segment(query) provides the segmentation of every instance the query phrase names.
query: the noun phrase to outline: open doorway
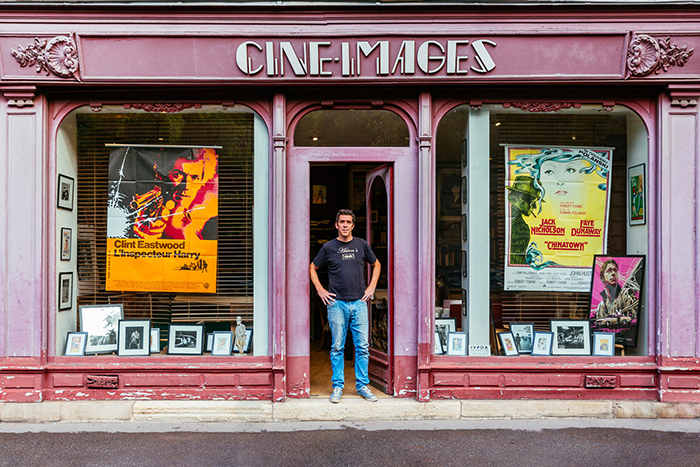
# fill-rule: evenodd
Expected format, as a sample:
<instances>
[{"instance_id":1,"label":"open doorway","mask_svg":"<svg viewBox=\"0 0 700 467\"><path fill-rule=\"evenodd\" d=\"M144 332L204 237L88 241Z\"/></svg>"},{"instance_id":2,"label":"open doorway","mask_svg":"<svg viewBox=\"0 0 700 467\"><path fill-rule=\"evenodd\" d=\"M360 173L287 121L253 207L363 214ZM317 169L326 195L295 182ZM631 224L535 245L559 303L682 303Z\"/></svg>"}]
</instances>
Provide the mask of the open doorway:
<instances>
[{"instance_id":1,"label":"open doorway","mask_svg":"<svg viewBox=\"0 0 700 467\"><path fill-rule=\"evenodd\" d=\"M370 355L369 371L371 384L383 392L391 392L391 288L390 278L391 274L391 183L387 182L391 169L391 165L339 163L319 163L310 165L310 261L314 258L324 243L336 237L335 216L340 208L351 208L355 214L356 220L353 236L366 239L383 267L369 313ZM331 335L327 322L326 308L311 285L310 296L310 397L328 397L332 392L330 359ZM345 377L346 397L354 396L354 349L349 332L345 348ZM322 284L328 285L327 269L323 267L318 272Z\"/></svg>"}]
</instances>

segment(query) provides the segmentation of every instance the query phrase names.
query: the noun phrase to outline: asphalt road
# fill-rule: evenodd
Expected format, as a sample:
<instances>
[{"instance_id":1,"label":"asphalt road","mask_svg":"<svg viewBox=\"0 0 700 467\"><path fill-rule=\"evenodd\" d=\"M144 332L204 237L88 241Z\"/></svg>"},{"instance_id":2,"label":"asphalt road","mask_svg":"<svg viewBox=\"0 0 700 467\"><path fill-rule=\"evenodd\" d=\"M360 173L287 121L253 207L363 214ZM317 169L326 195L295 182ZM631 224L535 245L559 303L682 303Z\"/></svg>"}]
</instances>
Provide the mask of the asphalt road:
<instances>
[{"instance_id":1,"label":"asphalt road","mask_svg":"<svg viewBox=\"0 0 700 467\"><path fill-rule=\"evenodd\" d=\"M246 424L56 424L36 425L0 423L0 466L257 466L498 466L601 466L605 467L642 466L700 466L700 421L638 421L583 420L579 421L496 421L336 423Z\"/></svg>"}]
</instances>

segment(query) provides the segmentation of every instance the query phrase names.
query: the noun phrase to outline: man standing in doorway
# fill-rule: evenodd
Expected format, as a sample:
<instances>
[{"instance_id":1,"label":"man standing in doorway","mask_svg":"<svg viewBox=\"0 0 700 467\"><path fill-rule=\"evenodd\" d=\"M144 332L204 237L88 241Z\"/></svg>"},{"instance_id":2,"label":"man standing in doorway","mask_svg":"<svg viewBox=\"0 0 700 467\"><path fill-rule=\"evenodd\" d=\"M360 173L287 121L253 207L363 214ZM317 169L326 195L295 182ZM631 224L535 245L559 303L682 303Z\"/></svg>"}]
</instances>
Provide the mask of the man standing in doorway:
<instances>
[{"instance_id":1,"label":"man standing in doorway","mask_svg":"<svg viewBox=\"0 0 700 467\"><path fill-rule=\"evenodd\" d=\"M333 389L330 401L334 403L340 402L344 386L344 349L348 328L352 332L355 351L355 373L357 393L369 401L376 402L377 398L369 389L368 365L369 361L369 347L368 302L374 294L381 270L381 265L365 240L353 237L352 232L355 225L355 216L350 209L341 209L336 216L335 226L338 231L338 237L324 244L310 266L310 278L319 296L328 309L328 319L332 335L332 346L330 354L332 370L332 383ZM323 264L328 264L329 290L324 289L319 280L317 271ZM372 266L372 276L369 286L365 287L364 272L365 261Z\"/></svg>"}]
</instances>

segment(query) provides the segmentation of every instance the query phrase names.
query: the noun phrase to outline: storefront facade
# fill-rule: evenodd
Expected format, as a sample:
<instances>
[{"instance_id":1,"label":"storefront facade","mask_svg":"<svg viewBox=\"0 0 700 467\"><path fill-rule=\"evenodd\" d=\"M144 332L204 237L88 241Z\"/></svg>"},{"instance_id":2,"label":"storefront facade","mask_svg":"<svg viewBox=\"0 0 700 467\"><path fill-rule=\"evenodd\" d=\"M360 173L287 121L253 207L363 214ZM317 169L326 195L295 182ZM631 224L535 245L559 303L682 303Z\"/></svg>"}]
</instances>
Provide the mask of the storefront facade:
<instances>
[{"instance_id":1,"label":"storefront facade","mask_svg":"<svg viewBox=\"0 0 700 467\"><path fill-rule=\"evenodd\" d=\"M324 317L309 287L308 266L322 240L332 238L335 210L350 206L358 215L355 234L369 239L382 261L384 274L372 307L372 383L392 396L420 399L630 399L675 402L700 401L698 194L700 63L693 52L700 44L700 16L686 6L585 7L573 2L560 8L397 5L303 7L222 5L220 10L123 7L119 11L87 4L42 12L4 5L0 11L1 171L6 207L1 218L0 401L139 399L258 399L278 401L315 396L313 356L325 345ZM618 258L620 278L633 287L634 312L603 313L592 299L607 267L596 256ZM563 169L581 179L545 178L558 169L534 163L533 154L573 153ZM85 335L96 310L118 310L96 326L105 336ZM190 155L178 167L179 180L161 167L182 149ZM181 213L181 223L159 222L146 209L155 196L163 220ZM159 332L150 352L139 326ZM555 348L538 356L534 344L538 336ZM527 194L530 201L518 212L516 194ZM230 349L221 356L215 355L217 338ZM161 258L183 258L174 268ZM518 341L510 356L508 338ZM611 357L599 353L614 345Z\"/></svg>"}]
</instances>

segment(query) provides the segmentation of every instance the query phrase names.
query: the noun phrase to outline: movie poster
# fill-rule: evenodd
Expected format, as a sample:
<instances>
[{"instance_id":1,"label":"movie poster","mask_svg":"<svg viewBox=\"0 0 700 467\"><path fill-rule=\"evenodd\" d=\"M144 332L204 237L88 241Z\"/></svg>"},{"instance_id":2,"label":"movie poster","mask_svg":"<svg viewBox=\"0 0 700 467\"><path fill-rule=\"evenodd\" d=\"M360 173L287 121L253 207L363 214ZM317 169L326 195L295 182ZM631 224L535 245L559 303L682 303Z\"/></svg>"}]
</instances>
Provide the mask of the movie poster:
<instances>
[{"instance_id":1,"label":"movie poster","mask_svg":"<svg viewBox=\"0 0 700 467\"><path fill-rule=\"evenodd\" d=\"M218 156L214 148L129 146L113 146L110 153L109 177L106 290L121 291L195 292L204 293L216 292L218 216Z\"/></svg>"},{"instance_id":2,"label":"movie poster","mask_svg":"<svg viewBox=\"0 0 700 467\"><path fill-rule=\"evenodd\" d=\"M506 145L505 149L506 161L506 236L504 290L558 291L589 292L591 284L591 267L594 255L606 253L610 171L612 164L612 148L541 147Z\"/></svg>"}]
</instances>

